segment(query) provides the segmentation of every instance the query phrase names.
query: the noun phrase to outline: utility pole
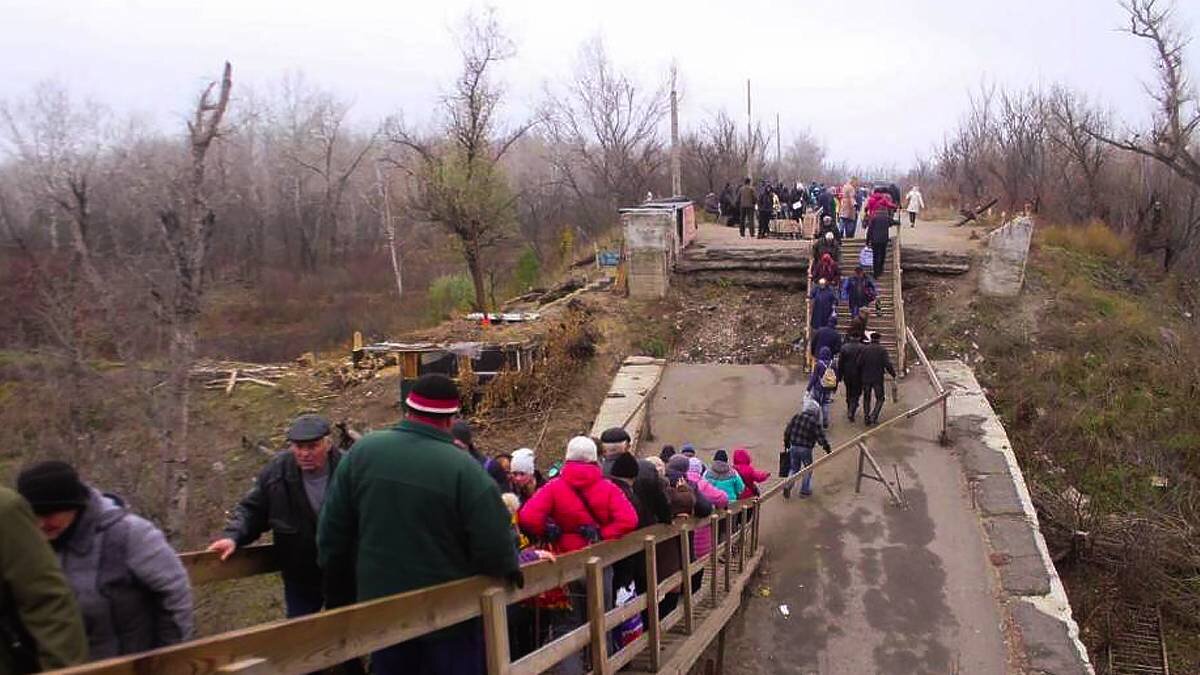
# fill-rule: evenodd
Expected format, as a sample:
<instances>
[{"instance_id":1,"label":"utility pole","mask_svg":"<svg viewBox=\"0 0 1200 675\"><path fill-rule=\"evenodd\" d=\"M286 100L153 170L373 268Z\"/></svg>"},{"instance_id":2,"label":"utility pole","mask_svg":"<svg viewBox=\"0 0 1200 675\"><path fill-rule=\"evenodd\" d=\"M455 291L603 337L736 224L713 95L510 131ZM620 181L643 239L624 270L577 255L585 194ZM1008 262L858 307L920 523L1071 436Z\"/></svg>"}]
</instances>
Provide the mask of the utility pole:
<instances>
[{"instance_id":1,"label":"utility pole","mask_svg":"<svg viewBox=\"0 0 1200 675\"><path fill-rule=\"evenodd\" d=\"M751 92L750 79L748 78L746 83L747 99L747 148L746 171L747 177L753 179L752 165L753 157L753 146L751 122Z\"/></svg>"},{"instance_id":2,"label":"utility pole","mask_svg":"<svg viewBox=\"0 0 1200 675\"><path fill-rule=\"evenodd\" d=\"M670 100L671 122L671 162L672 184L672 196L679 196L683 194L682 186L678 115L676 82L677 76L677 67L673 64L671 68L671 85Z\"/></svg>"}]
</instances>

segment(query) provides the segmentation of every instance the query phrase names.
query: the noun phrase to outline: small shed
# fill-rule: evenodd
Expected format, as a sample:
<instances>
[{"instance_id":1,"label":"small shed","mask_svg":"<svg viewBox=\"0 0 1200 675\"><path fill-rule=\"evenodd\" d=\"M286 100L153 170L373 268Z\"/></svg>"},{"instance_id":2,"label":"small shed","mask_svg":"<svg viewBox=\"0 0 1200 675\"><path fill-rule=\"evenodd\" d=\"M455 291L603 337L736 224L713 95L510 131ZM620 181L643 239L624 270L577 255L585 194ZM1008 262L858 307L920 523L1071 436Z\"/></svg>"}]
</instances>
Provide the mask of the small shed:
<instances>
[{"instance_id":1,"label":"small shed","mask_svg":"<svg viewBox=\"0 0 1200 675\"><path fill-rule=\"evenodd\" d=\"M683 196L649 201L638 206L620 209L624 237L625 257L628 267L628 286L631 297L655 298L665 296L669 283L669 277L683 249L695 238L698 228L695 218L694 203Z\"/></svg>"},{"instance_id":2,"label":"small shed","mask_svg":"<svg viewBox=\"0 0 1200 675\"><path fill-rule=\"evenodd\" d=\"M480 384L486 384L502 372L524 370L532 367L542 353L540 342L532 341L504 343L470 342L438 343L428 342L413 343L381 342L363 346L353 351L353 360L357 364L367 357L382 357L399 366L401 379L401 395L405 395L418 377L430 373L441 373L459 382L464 376L470 375Z\"/></svg>"}]
</instances>

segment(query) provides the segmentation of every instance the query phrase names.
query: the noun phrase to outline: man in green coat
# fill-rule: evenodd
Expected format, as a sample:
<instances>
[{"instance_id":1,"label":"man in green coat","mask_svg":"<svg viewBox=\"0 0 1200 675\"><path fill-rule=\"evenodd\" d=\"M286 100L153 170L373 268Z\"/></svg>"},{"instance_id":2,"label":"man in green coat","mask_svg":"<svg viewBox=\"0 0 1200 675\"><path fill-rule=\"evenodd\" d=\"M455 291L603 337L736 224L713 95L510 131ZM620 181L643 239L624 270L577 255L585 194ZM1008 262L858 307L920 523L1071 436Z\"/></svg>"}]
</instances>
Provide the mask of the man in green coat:
<instances>
[{"instance_id":1,"label":"man in green coat","mask_svg":"<svg viewBox=\"0 0 1200 675\"><path fill-rule=\"evenodd\" d=\"M318 523L318 558L329 586L328 599L336 605L347 602L347 590L336 586L356 579L356 601L360 602L481 574L519 583L520 575L509 514L494 482L473 458L454 445L449 430L459 406L457 386L446 376L431 374L420 377L405 400L406 419L391 429L371 433L359 440L337 467ZM482 673L484 669L482 633L477 619L372 654L372 672L382 675L394 673Z\"/></svg>"},{"instance_id":2,"label":"man in green coat","mask_svg":"<svg viewBox=\"0 0 1200 675\"><path fill-rule=\"evenodd\" d=\"M54 554L38 526L31 508L19 494L5 487L0 487L0 675L35 672L65 667L87 661L88 645L81 616L72 591L65 579Z\"/></svg>"}]
</instances>

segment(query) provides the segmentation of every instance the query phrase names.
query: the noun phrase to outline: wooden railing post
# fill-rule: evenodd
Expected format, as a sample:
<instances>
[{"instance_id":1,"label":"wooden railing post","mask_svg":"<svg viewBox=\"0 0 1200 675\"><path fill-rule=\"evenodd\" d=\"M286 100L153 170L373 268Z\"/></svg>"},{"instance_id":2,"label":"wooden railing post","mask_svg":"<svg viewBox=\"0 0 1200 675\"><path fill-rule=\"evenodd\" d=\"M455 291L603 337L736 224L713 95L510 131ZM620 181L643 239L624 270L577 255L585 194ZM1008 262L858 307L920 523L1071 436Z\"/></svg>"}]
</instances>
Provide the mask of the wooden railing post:
<instances>
[{"instance_id":1,"label":"wooden railing post","mask_svg":"<svg viewBox=\"0 0 1200 675\"><path fill-rule=\"evenodd\" d=\"M647 535L644 540L645 573L646 577L647 623L648 647L652 669L656 671L661 668L661 630L659 610L656 553L656 538L652 535Z\"/></svg>"},{"instance_id":2,"label":"wooden railing post","mask_svg":"<svg viewBox=\"0 0 1200 675\"><path fill-rule=\"evenodd\" d=\"M730 569L732 564L733 514L727 510L724 518L725 522L726 536L724 544L724 562L723 566L724 575L725 591L728 593L731 587Z\"/></svg>"},{"instance_id":3,"label":"wooden railing post","mask_svg":"<svg viewBox=\"0 0 1200 675\"><path fill-rule=\"evenodd\" d=\"M607 632L605 628L605 598L601 558L593 556L586 561L586 598L591 650L592 672L597 675L608 675L611 671L607 647Z\"/></svg>"},{"instance_id":4,"label":"wooden railing post","mask_svg":"<svg viewBox=\"0 0 1200 675\"><path fill-rule=\"evenodd\" d=\"M719 526L720 516L714 512L710 517L711 548L710 555L710 562L711 572L709 585L711 599L714 607L717 607L719 581L718 580L718 568Z\"/></svg>"},{"instance_id":5,"label":"wooden railing post","mask_svg":"<svg viewBox=\"0 0 1200 675\"><path fill-rule=\"evenodd\" d=\"M738 575L744 572L747 541L746 539L747 519L749 513L744 506L740 509L738 521L739 522L738 533Z\"/></svg>"},{"instance_id":6,"label":"wooden railing post","mask_svg":"<svg viewBox=\"0 0 1200 675\"><path fill-rule=\"evenodd\" d=\"M688 524L684 524L681 529L680 536L680 554L682 563L681 598L683 605L683 618L684 632L688 635L692 634L694 626L694 615L692 575L690 538L692 527Z\"/></svg>"},{"instance_id":7,"label":"wooden railing post","mask_svg":"<svg viewBox=\"0 0 1200 675\"><path fill-rule=\"evenodd\" d=\"M506 606L504 600L504 589L497 587L484 591L480 600L485 642L486 662L488 675L508 675L511 665Z\"/></svg>"},{"instance_id":8,"label":"wooden railing post","mask_svg":"<svg viewBox=\"0 0 1200 675\"><path fill-rule=\"evenodd\" d=\"M759 525L761 520L763 503L761 499L756 496L753 501L754 505L753 532L752 540L753 544L752 551L757 552L759 545Z\"/></svg>"}]
</instances>

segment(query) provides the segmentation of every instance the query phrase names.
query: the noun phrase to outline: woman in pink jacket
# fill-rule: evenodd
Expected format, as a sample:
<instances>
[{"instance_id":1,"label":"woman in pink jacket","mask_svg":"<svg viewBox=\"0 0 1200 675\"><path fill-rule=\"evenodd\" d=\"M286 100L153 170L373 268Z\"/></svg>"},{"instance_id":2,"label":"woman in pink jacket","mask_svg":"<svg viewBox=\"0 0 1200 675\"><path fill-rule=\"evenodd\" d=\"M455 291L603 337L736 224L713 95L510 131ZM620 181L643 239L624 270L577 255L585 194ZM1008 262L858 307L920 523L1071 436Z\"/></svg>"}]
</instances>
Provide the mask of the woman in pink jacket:
<instances>
[{"instance_id":1,"label":"woman in pink jacket","mask_svg":"<svg viewBox=\"0 0 1200 675\"><path fill-rule=\"evenodd\" d=\"M772 475L768 472L760 471L754 468L750 454L745 448L736 448L733 453L733 466L744 482L745 488L738 496L738 500L751 499L759 494L757 484L765 481Z\"/></svg>"}]
</instances>

